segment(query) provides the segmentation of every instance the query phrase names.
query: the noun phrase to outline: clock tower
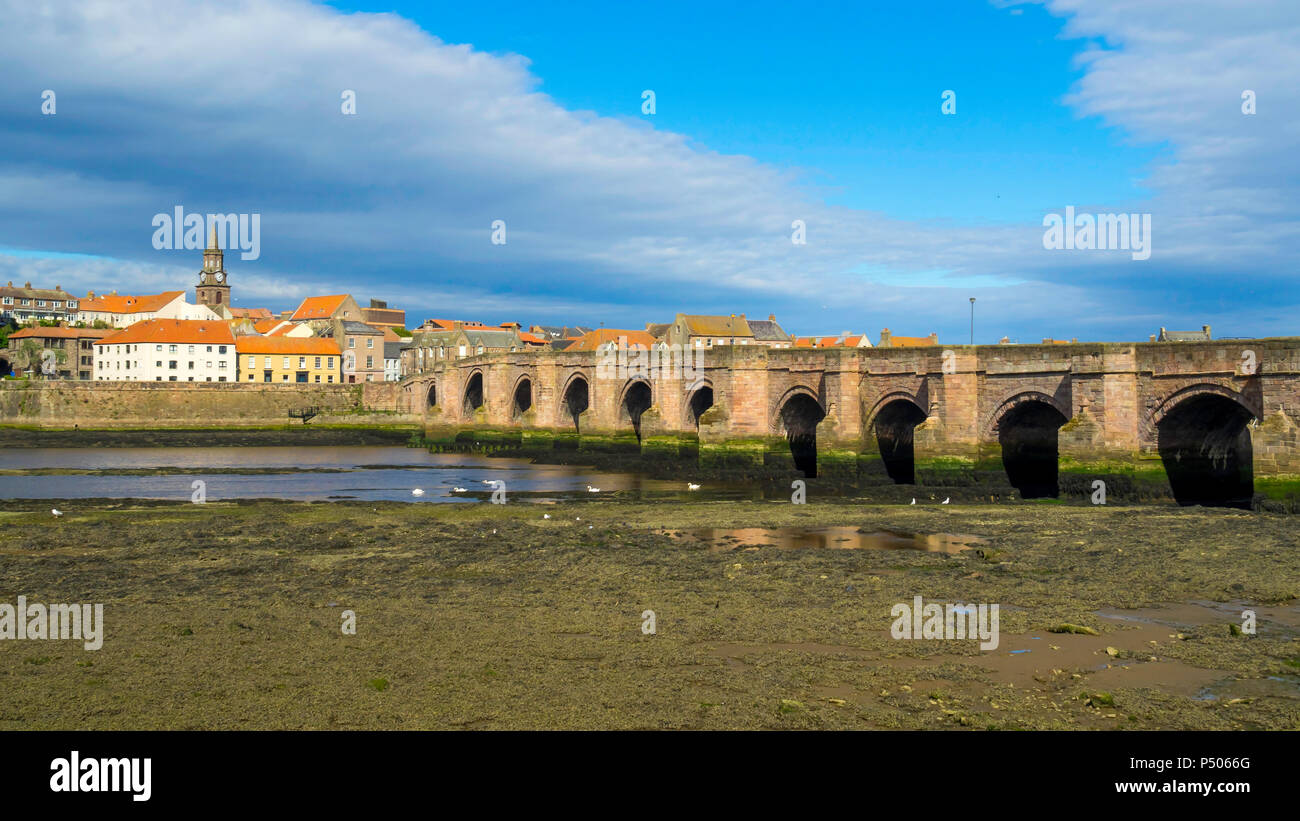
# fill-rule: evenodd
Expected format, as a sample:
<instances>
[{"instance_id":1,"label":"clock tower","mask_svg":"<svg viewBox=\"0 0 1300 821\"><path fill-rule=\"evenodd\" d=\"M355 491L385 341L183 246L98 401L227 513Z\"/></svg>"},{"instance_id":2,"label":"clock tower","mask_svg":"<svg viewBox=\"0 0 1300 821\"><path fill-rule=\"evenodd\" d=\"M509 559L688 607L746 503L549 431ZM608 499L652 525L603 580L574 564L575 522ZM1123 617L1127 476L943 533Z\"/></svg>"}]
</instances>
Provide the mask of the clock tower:
<instances>
[{"instance_id":1,"label":"clock tower","mask_svg":"<svg viewBox=\"0 0 1300 821\"><path fill-rule=\"evenodd\" d=\"M209 241L204 253L203 268L199 275L199 282L196 288L196 302L200 305L206 305L216 310L223 306L229 307L231 287L228 283L223 261L223 253L217 243L215 224L210 233Z\"/></svg>"}]
</instances>

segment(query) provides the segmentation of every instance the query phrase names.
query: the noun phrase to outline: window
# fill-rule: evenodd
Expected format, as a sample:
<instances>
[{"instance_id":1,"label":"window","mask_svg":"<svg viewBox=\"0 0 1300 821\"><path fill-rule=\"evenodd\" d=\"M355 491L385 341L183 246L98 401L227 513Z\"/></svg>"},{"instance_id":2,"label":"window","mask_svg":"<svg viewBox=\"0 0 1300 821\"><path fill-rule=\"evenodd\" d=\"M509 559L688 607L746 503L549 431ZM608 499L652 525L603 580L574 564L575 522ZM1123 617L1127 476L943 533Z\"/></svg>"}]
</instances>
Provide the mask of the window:
<instances>
[{"instance_id":1,"label":"window","mask_svg":"<svg viewBox=\"0 0 1300 821\"><path fill-rule=\"evenodd\" d=\"M351 337L348 340L348 347L351 348L355 348L355 338Z\"/></svg>"},{"instance_id":2,"label":"window","mask_svg":"<svg viewBox=\"0 0 1300 821\"><path fill-rule=\"evenodd\" d=\"M367 341L367 348L369 349L373 349L374 345L374 339L372 338L368 338Z\"/></svg>"},{"instance_id":3,"label":"window","mask_svg":"<svg viewBox=\"0 0 1300 821\"><path fill-rule=\"evenodd\" d=\"M168 366L169 369L177 369L178 365L178 361L174 360L170 360Z\"/></svg>"},{"instance_id":4,"label":"window","mask_svg":"<svg viewBox=\"0 0 1300 821\"><path fill-rule=\"evenodd\" d=\"M282 381L288 382L287 381L289 380L289 376L286 372L285 374L282 374Z\"/></svg>"},{"instance_id":5,"label":"window","mask_svg":"<svg viewBox=\"0 0 1300 821\"><path fill-rule=\"evenodd\" d=\"M316 374L314 380L317 384L321 382L321 378L320 374Z\"/></svg>"},{"instance_id":6,"label":"window","mask_svg":"<svg viewBox=\"0 0 1300 821\"><path fill-rule=\"evenodd\" d=\"M315 357L314 362L314 368L319 370L321 367L321 357ZM319 381L319 378L316 380Z\"/></svg>"},{"instance_id":7,"label":"window","mask_svg":"<svg viewBox=\"0 0 1300 821\"><path fill-rule=\"evenodd\" d=\"M177 348L178 346L174 344L170 344L168 350L169 353L175 353L177 352Z\"/></svg>"},{"instance_id":8,"label":"window","mask_svg":"<svg viewBox=\"0 0 1300 821\"><path fill-rule=\"evenodd\" d=\"M3 305L13 305L13 297L3 297Z\"/></svg>"},{"instance_id":9,"label":"window","mask_svg":"<svg viewBox=\"0 0 1300 821\"><path fill-rule=\"evenodd\" d=\"M291 367L291 361L289 356L283 357L283 362L282 366L285 370Z\"/></svg>"},{"instance_id":10,"label":"window","mask_svg":"<svg viewBox=\"0 0 1300 821\"><path fill-rule=\"evenodd\" d=\"M195 347L197 347L193 345L189 345L188 348L188 353L192 355L195 353Z\"/></svg>"},{"instance_id":11,"label":"window","mask_svg":"<svg viewBox=\"0 0 1300 821\"><path fill-rule=\"evenodd\" d=\"M227 368L227 360L219 360L218 365L218 369L223 370Z\"/></svg>"},{"instance_id":12,"label":"window","mask_svg":"<svg viewBox=\"0 0 1300 821\"><path fill-rule=\"evenodd\" d=\"M45 307L47 303L43 300L37 300L37 307Z\"/></svg>"},{"instance_id":13,"label":"window","mask_svg":"<svg viewBox=\"0 0 1300 821\"><path fill-rule=\"evenodd\" d=\"M227 346L225 345L220 345L219 348L218 353L222 354L226 354L227 352Z\"/></svg>"},{"instance_id":14,"label":"window","mask_svg":"<svg viewBox=\"0 0 1300 821\"><path fill-rule=\"evenodd\" d=\"M218 380L220 382L226 382L227 380L228 379L224 376L220 376Z\"/></svg>"},{"instance_id":15,"label":"window","mask_svg":"<svg viewBox=\"0 0 1300 821\"><path fill-rule=\"evenodd\" d=\"M161 352L162 350L162 346L163 345L159 344L155 347L156 352Z\"/></svg>"},{"instance_id":16,"label":"window","mask_svg":"<svg viewBox=\"0 0 1300 821\"><path fill-rule=\"evenodd\" d=\"M306 368L305 361L305 357L298 357L298 368Z\"/></svg>"},{"instance_id":17,"label":"window","mask_svg":"<svg viewBox=\"0 0 1300 821\"><path fill-rule=\"evenodd\" d=\"M210 345L206 346L206 352L212 352L212 347L213 346Z\"/></svg>"},{"instance_id":18,"label":"window","mask_svg":"<svg viewBox=\"0 0 1300 821\"><path fill-rule=\"evenodd\" d=\"M162 381L162 377L160 376L156 376L155 379L155 381Z\"/></svg>"},{"instance_id":19,"label":"window","mask_svg":"<svg viewBox=\"0 0 1300 821\"><path fill-rule=\"evenodd\" d=\"M373 356L367 356L366 365L367 369L370 369L374 367L373 360Z\"/></svg>"},{"instance_id":20,"label":"window","mask_svg":"<svg viewBox=\"0 0 1300 821\"><path fill-rule=\"evenodd\" d=\"M333 376L331 373L327 378L327 382L329 383L333 383Z\"/></svg>"},{"instance_id":21,"label":"window","mask_svg":"<svg viewBox=\"0 0 1300 821\"><path fill-rule=\"evenodd\" d=\"M248 356L248 368L256 368L256 361L257 361L255 356Z\"/></svg>"},{"instance_id":22,"label":"window","mask_svg":"<svg viewBox=\"0 0 1300 821\"><path fill-rule=\"evenodd\" d=\"M162 366L162 361L158 360L160 361L156 361L156 366L157 368L161 368Z\"/></svg>"},{"instance_id":23,"label":"window","mask_svg":"<svg viewBox=\"0 0 1300 821\"><path fill-rule=\"evenodd\" d=\"M194 370L195 368L195 362L192 360L188 362L188 369L190 370Z\"/></svg>"},{"instance_id":24,"label":"window","mask_svg":"<svg viewBox=\"0 0 1300 821\"><path fill-rule=\"evenodd\" d=\"M248 376L248 381L254 381L255 377L255 375L251 373Z\"/></svg>"}]
</instances>

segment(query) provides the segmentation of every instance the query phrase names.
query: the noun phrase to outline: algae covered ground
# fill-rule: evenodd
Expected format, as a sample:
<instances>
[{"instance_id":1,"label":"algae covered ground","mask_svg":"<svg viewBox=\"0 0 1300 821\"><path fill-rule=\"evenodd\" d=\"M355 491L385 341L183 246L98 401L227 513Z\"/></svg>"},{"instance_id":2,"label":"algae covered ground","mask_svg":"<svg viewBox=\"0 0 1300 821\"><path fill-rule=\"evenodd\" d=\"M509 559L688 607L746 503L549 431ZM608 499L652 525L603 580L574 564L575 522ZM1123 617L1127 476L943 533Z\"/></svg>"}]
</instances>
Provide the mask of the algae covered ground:
<instances>
[{"instance_id":1,"label":"algae covered ground","mask_svg":"<svg viewBox=\"0 0 1300 821\"><path fill-rule=\"evenodd\" d=\"M734 501L647 502L594 498L554 504L156 503L75 500L60 504L8 502L0 518L0 602L103 603L106 626L103 649L88 652L76 641L0 640L0 729L362 729L949 728L1294 729L1300 726L1300 545L1294 517L1232 510L1018 503L976 506ZM956 552L767 546L752 540L700 541L692 528L832 527L979 538L978 547ZM891 607L923 600L1000 605L1000 646L982 652L975 641L898 640L891 637ZM347 610L355 615L355 635L342 631Z\"/></svg>"}]
</instances>

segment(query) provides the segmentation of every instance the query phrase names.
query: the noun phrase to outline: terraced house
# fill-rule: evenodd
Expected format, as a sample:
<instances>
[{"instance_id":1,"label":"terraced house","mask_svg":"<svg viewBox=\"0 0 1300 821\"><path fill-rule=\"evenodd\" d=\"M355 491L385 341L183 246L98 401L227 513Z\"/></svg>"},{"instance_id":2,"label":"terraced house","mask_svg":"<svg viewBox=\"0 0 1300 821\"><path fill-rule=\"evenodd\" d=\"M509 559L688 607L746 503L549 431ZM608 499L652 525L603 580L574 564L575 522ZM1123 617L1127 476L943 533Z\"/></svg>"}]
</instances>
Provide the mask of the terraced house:
<instances>
[{"instance_id":1,"label":"terraced house","mask_svg":"<svg viewBox=\"0 0 1300 821\"><path fill-rule=\"evenodd\" d=\"M140 322L94 342L95 381L235 382L237 374L235 338L228 321L156 319Z\"/></svg>"},{"instance_id":2,"label":"terraced house","mask_svg":"<svg viewBox=\"0 0 1300 821\"><path fill-rule=\"evenodd\" d=\"M281 384L334 384L342 381L342 352L333 339L317 337L299 338L284 336L266 336L248 335L238 337L235 346L239 361L239 381Z\"/></svg>"},{"instance_id":3,"label":"terraced house","mask_svg":"<svg viewBox=\"0 0 1300 821\"><path fill-rule=\"evenodd\" d=\"M19 324L40 320L51 321L75 321L80 299L64 291L57 284L54 290L34 288L29 281L20 288L14 286L10 280L4 287L0 287L0 321L11 320Z\"/></svg>"}]
</instances>

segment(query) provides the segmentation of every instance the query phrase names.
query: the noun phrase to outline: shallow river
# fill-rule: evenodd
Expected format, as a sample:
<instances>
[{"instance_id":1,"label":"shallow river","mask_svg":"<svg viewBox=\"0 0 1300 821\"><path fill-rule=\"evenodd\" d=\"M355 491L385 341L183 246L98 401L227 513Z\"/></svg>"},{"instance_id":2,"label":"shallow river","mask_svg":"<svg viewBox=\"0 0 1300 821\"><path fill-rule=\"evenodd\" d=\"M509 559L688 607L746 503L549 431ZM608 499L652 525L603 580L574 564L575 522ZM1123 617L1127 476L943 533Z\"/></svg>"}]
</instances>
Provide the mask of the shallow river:
<instances>
[{"instance_id":1,"label":"shallow river","mask_svg":"<svg viewBox=\"0 0 1300 821\"><path fill-rule=\"evenodd\" d=\"M602 494L625 491L672 494L686 491L685 482L649 479L632 473L600 473L584 467L532 464L525 460L461 454L432 454L422 449L388 446L269 447L7 448L0 451L0 480L0 498L118 498L191 499L195 479L204 481L207 501L240 498L277 498L297 500L355 499L430 502L482 501L492 494L491 481L504 481L506 494L526 494L529 499L563 498L595 487ZM713 488L705 494L733 497L742 491ZM12 475L12 471L44 471L38 474ZM73 474L54 471L94 471ZM161 469L168 474L149 473Z\"/></svg>"}]
</instances>

